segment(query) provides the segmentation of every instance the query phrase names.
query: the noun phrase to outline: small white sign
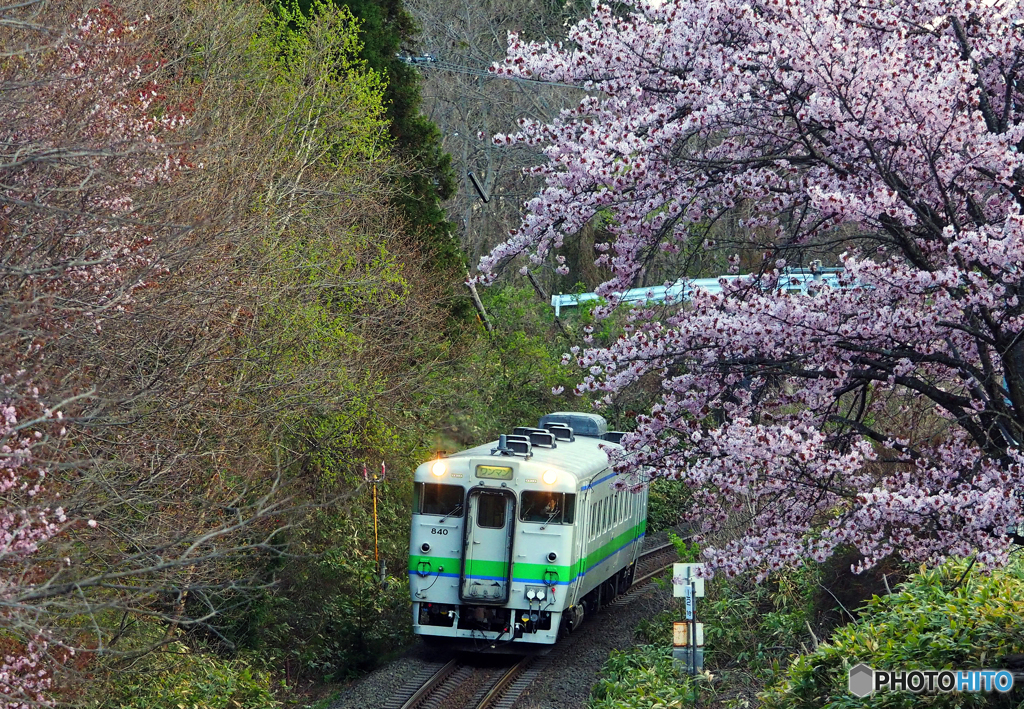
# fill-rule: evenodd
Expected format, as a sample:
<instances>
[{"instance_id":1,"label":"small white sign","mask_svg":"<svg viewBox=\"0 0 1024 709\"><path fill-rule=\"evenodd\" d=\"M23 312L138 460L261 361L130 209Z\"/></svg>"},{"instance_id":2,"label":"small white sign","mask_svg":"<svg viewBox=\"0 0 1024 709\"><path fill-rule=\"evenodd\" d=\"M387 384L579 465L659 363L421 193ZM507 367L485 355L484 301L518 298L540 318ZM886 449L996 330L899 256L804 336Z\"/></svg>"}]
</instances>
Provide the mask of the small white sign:
<instances>
[{"instance_id":1,"label":"small white sign","mask_svg":"<svg viewBox=\"0 0 1024 709\"><path fill-rule=\"evenodd\" d=\"M702 598L705 597L705 587L703 578L696 578L697 573L704 568L704 564L692 563L677 563L673 565L673 593L674 597L683 597L686 593L685 589L690 587L690 582L693 582L696 597Z\"/></svg>"},{"instance_id":2,"label":"small white sign","mask_svg":"<svg viewBox=\"0 0 1024 709\"><path fill-rule=\"evenodd\" d=\"M685 611L687 620L693 620L694 616L694 597L692 592L692 588L688 583L685 588Z\"/></svg>"}]
</instances>

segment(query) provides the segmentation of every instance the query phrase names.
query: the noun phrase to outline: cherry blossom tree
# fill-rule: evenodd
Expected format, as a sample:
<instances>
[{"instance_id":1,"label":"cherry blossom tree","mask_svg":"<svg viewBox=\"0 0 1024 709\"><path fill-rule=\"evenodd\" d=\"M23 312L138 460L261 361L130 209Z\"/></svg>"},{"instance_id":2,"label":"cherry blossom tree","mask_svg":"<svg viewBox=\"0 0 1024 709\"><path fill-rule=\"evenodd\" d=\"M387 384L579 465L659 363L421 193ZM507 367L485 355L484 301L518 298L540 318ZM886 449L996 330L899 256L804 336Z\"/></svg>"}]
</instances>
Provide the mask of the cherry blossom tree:
<instances>
[{"instance_id":1,"label":"cherry blossom tree","mask_svg":"<svg viewBox=\"0 0 1024 709\"><path fill-rule=\"evenodd\" d=\"M971 554L988 567L1005 562L1021 513L1024 425L1024 212L1024 98L1019 85L1024 64L1024 12L1019 3L997 0L841 3L833 0L638 0L595 7L592 15L569 29L566 44L528 43L510 34L508 56L493 72L580 85L590 95L553 122L521 121L519 131L494 141L543 147L545 189L527 204L523 225L480 263L486 281L517 254L541 262L598 215L615 238L598 262L615 274L597 290L609 301L598 313L605 316L617 305L616 292L641 284L645 265L662 253L724 249L735 272L741 250L760 254L743 277L723 281L720 295L698 290L686 303L633 308L625 334L612 344L575 350L566 358L585 370L578 390L603 392L606 401L652 377L660 379L661 399L626 438L615 468L634 487L657 475L686 481L694 493L693 517L711 537L734 525L740 533L704 552L713 569L732 574L754 569L758 574L827 557L841 548L859 550L862 570L893 554L928 563ZM839 267L838 282L815 281L808 292L791 292L786 266L804 266L817 257Z\"/></svg>"},{"instance_id":2,"label":"cherry blossom tree","mask_svg":"<svg viewBox=\"0 0 1024 709\"><path fill-rule=\"evenodd\" d=\"M186 110L168 105L152 75L160 62L139 50L133 38L139 28L106 5L78 16L62 32L40 23L42 3L24 2L0 7L0 28L7 57L0 66L0 259L0 565L0 704L24 708L52 702L53 663L74 655L73 639L52 636L47 601L55 596L82 595L85 588L105 582L102 573L85 574L85 583L67 587L70 558L55 559L47 543L74 532L98 527L86 510L66 511L59 490L69 490L67 478L48 485L47 474L74 466L60 451L67 431L60 406L82 398L83 377L67 362L54 362L53 345L80 329L99 331L106 316L131 307L133 293L162 272L154 243L156 231L136 208L135 198L145 187L168 182L189 164L167 140L188 121Z\"/></svg>"}]
</instances>

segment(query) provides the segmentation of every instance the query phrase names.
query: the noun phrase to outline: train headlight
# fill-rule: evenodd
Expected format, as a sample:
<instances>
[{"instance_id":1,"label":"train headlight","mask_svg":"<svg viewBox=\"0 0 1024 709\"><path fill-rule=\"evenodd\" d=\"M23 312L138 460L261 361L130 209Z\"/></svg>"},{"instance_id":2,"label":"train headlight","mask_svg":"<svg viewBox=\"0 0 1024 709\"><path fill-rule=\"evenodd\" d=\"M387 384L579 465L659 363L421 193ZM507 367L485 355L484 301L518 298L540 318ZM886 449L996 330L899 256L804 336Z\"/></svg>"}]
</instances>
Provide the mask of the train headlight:
<instances>
[{"instance_id":1,"label":"train headlight","mask_svg":"<svg viewBox=\"0 0 1024 709\"><path fill-rule=\"evenodd\" d=\"M550 469L549 470L545 470L542 476L542 479L545 484L550 485L554 484L558 478L558 471Z\"/></svg>"},{"instance_id":2,"label":"train headlight","mask_svg":"<svg viewBox=\"0 0 1024 709\"><path fill-rule=\"evenodd\" d=\"M431 472L434 476L439 477L443 476L446 471L446 466L442 461L438 461L433 464L431 468Z\"/></svg>"}]
</instances>

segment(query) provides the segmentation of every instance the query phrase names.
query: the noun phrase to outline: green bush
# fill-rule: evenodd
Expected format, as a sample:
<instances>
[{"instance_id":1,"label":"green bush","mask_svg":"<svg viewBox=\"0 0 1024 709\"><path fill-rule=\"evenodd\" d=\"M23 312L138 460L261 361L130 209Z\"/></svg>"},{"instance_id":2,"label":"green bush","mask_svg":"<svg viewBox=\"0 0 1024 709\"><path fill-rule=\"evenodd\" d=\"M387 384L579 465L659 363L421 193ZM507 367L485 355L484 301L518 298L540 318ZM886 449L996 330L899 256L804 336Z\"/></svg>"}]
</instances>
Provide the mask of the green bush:
<instances>
[{"instance_id":1,"label":"green bush","mask_svg":"<svg viewBox=\"0 0 1024 709\"><path fill-rule=\"evenodd\" d=\"M705 669L710 673L696 679L677 674L671 663L672 625L684 617L682 603L640 623L636 633L647 645L612 655L604 667L601 680L592 693L591 709L690 706L699 690L701 704L713 698L717 707L748 707L761 689L779 677L788 661L799 653L803 644L811 641L805 627L813 615L817 568L805 568L784 576L772 577L762 584L754 585L748 577L730 580L718 577L707 582L707 597L699 600L697 614L705 629ZM699 549L675 536L674 540L684 560L694 559Z\"/></svg>"},{"instance_id":2,"label":"green bush","mask_svg":"<svg viewBox=\"0 0 1024 709\"><path fill-rule=\"evenodd\" d=\"M270 709L281 706L270 691L270 681L268 673L256 671L240 660L224 660L212 655L195 652L182 642L174 642L147 657L130 672L118 673L116 680L110 683L111 694L99 706L105 709L245 709Z\"/></svg>"},{"instance_id":3,"label":"green bush","mask_svg":"<svg viewBox=\"0 0 1024 709\"><path fill-rule=\"evenodd\" d=\"M688 487L684 482L659 478L652 481L649 487L648 510L648 523L647 528L650 533L672 528L679 524L682 514L690 505L691 495Z\"/></svg>"},{"instance_id":4,"label":"green bush","mask_svg":"<svg viewBox=\"0 0 1024 709\"><path fill-rule=\"evenodd\" d=\"M967 562L961 560L915 574L892 595L872 598L860 612L859 621L835 630L829 640L812 653L801 656L789 667L784 679L763 694L764 706L769 709L871 707L884 708L913 707L1017 706L1024 696L1024 690L1015 689L1006 695L982 694L918 695L900 692L881 692L860 700L847 692L848 668L862 662L876 669L967 669L1003 667L1003 657L1024 651L1024 634L1019 623L1024 611L1024 563L1018 562L989 574L972 573L956 585L967 569Z\"/></svg>"},{"instance_id":5,"label":"green bush","mask_svg":"<svg viewBox=\"0 0 1024 709\"><path fill-rule=\"evenodd\" d=\"M688 706L692 701L694 694L694 680L680 673L671 656L671 649L647 644L627 652L613 651L603 670L598 682L594 687L588 709L673 709Z\"/></svg>"}]
</instances>

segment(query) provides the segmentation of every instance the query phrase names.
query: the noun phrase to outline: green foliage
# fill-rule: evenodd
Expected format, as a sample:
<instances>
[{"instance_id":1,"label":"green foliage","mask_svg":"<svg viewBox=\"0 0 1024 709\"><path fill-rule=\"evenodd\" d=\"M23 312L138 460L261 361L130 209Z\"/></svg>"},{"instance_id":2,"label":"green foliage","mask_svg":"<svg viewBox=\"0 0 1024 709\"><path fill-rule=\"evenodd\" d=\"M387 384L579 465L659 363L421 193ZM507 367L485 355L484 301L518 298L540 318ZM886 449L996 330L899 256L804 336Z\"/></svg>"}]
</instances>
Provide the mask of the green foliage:
<instances>
[{"instance_id":1,"label":"green foliage","mask_svg":"<svg viewBox=\"0 0 1024 709\"><path fill-rule=\"evenodd\" d=\"M315 0L307 11L302 11L294 0L275 4L274 14L267 14L250 47L251 56L261 62L273 81L274 101L271 108L275 131L281 141L278 148L309 164L317 164L318 169L354 167L383 159L391 148L387 136L388 124L384 102L385 78L359 57L362 47L355 19L348 10L331 8L325 1Z\"/></svg>"},{"instance_id":2,"label":"green foliage","mask_svg":"<svg viewBox=\"0 0 1024 709\"><path fill-rule=\"evenodd\" d=\"M668 535L677 552L680 563L698 563L702 561L699 545L695 542L688 542L670 531Z\"/></svg>"},{"instance_id":3,"label":"green foliage","mask_svg":"<svg viewBox=\"0 0 1024 709\"><path fill-rule=\"evenodd\" d=\"M958 587L957 582L964 574L968 562L959 559L932 570L922 569L891 595L872 598L860 612L859 620L836 630L826 643L813 652L799 657L789 668L784 678L763 695L764 706L769 708L918 707L1018 706L1024 695L1019 687L1007 695L963 694L923 696L900 692L881 692L860 700L847 693L848 668L862 661L876 669L968 669L1004 666L1000 658L1024 651L1024 638L1018 621L1024 612L1024 566L1019 559L1009 567L986 574L970 573Z\"/></svg>"},{"instance_id":4,"label":"green foliage","mask_svg":"<svg viewBox=\"0 0 1024 709\"><path fill-rule=\"evenodd\" d=\"M490 336L478 338L465 353L457 374L440 385L450 391L450 434L455 445L475 444L521 425L536 425L539 417L552 411L570 409L588 410L589 399L576 399L570 392L575 381L572 369L561 365L561 356L568 346L556 335L551 312L546 308L538 308L535 294L528 288L506 285L488 289L481 295L494 328ZM566 392L560 396L552 395L552 388L563 387Z\"/></svg>"},{"instance_id":5,"label":"green foliage","mask_svg":"<svg viewBox=\"0 0 1024 709\"><path fill-rule=\"evenodd\" d=\"M271 683L268 673L257 671L240 659L224 660L213 655L194 651L183 642L172 642L157 652L146 657L129 672L118 672L109 684L107 698L95 705L102 709L271 709L281 706L271 691Z\"/></svg>"},{"instance_id":6,"label":"green foliage","mask_svg":"<svg viewBox=\"0 0 1024 709\"><path fill-rule=\"evenodd\" d=\"M780 676L787 662L810 640L805 628L813 615L817 568L804 568L791 575L774 577L757 586L745 578L730 580L716 577L706 583L707 597L698 601L698 617L704 624L706 674L696 679L685 676L674 680L678 685L676 692L667 691L666 686L675 676L670 659L673 625L684 617L682 603L640 623L637 629L638 637L647 644L626 652L612 655L602 672L602 679L592 694L591 708L660 706L690 706L698 689L701 704L714 695L724 707L747 707L759 690ZM672 536L684 560L698 560L698 547Z\"/></svg>"},{"instance_id":7,"label":"green foliage","mask_svg":"<svg viewBox=\"0 0 1024 709\"><path fill-rule=\"evenodd\" d=\"M461 269L463 262L462 254L450 235L454 229L440 203L455 193L455 179L450 157L442 148L440 130L421 113L420 77L416 69L398 59L397 55L411 50L418 28L400 0L333 0L333 4L350 12L359 22L361 45L360 56L373 71L384 77L386 84L384 98L395 157L407 164L408 168L398 179L398 196L395 200L408 222L408 229L432 255L433 265L441 271ZM323 6L303 0L298 4L308 16L321 12Z\"/></svg>"},{"instance_id":8,"label":"green foliage","mask_svg":"<svg viewBox=\"0 0 1024 709\"><path fill-rule=\"evenodd\" d=\"M670 649L646 644L628 652L613 651L604 666L600 677L592 692L588 709L670 709L690 706L694 698L696 680L681 674L679 669L674 665Z\"/></svg>"},{"instance_id":9,"label":"green foliage","mask_svg":"<svg viewBox=\"0 0 1024 709\"><path fill-rule=\"evenodd\" d=\"M264 87L230 108L245 115L250 138L246 148L260 157L245 178L260 186L248 210L255 229L243 257L253 264L253 275L240 286L255 291L253 312L238 312L240 372L232 395L240 408L266 415L266 440L256 442L277 454L252 474L269 478L276 468L296 503L312 511L292 515L273 541L291 555L285 558L253 558L251 571L262 592L231 590L206 599L188 598L193 606L209 601L217 611L208 634L197 633L212 644L258 654L262 667L287 676L290 682L341 681L370 668L410 639L406 570L411 469L428 455L425 431L437 417L431 368L416 365L445 358L450 346L436 326L444 320L434 279L421 269L396 208L389 206L399 169L390 132L385 74L369 66L364 43L372 38L348 9L318 0L304 4L283 0L262 18L238 65L239 85ZM382 581L374 555L374 498L362 475L363 467L378 472L386 460L389 479L377 487L376 509L380 556L390 573Z\"/></svg>"},{"instance_id":10,"label":"green foliage","mask_svg":"<svg viewBox=\"0 0 1024 709\"><path fill-rule=\"evenodd\" d=\"M746 579L731 581L717 577L707 583L708 595L701 607L702 618L705 624L706 666L714 668L746 666L763 679L770 679L779 671L782 664L800 650L802 644L809 641L807 625L813 618L818 568L802 567L784 575L773 576L761 584L753 584Z\"/></svg>"},{"instance_id":11,"label":"green foliage","mask_svg":"<svg viewBox=\"0 0 1024 709\"><path fill-rule=\"evenodd\" d=\"M653 532L672 528L679 524L682 514L690 504L691 496L689 489L684 482L659 478L652 482L649 488L648 511L648 531Z\"/></svg>"},{"instance_id":12,"label":"green foliage","mask_svg":"<svg viewBox=\"0 0 1024 709\"><path fill-rule=\"evenodd\" d=\"M641 620L636 629L637 638L644 644L661 647L671 647L673 643L673 624L680 620L678 609L672 608L661 611L652 618L645 618Z\"/></svg>"},{"instance_id":13,"label":"green foliage","mask_svg":"<svg viewBox=\"0 0 1024 709\"><path fill-rule=\"evenodd\" d=\"M372 522L369 535L358 536L337 513L324 512L318 522L337 534L337 539L348 539L314 558L299 561L282 580L283 588L276 596L262 638L264 655L275 658L276 663L286 662L305 678L325 682L345 681L369 670L411 641L408 585L404 573L407 560L395 554L395 549L383 549L390 574L384 584L380 583L373 555ZM323 546L319 539L314 539L319 547Z\"/></svg>"}]
</instances>

